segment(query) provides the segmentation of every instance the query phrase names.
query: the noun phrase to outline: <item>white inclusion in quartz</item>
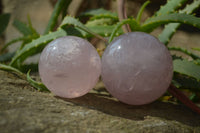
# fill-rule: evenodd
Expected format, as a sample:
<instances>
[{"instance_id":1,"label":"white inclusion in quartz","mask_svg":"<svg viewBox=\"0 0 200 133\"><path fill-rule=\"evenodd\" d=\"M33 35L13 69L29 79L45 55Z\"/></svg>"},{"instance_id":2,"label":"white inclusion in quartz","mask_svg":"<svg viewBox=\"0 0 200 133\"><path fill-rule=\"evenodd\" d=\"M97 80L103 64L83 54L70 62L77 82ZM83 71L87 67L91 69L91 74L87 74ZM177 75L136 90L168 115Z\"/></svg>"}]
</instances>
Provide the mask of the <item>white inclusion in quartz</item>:
<instances>
[{"instance_id":1,"label":"white inclusion in quartz","mask_svg":"<svg viewBox=\"0 0 200 133\"><path fill-rule=\"evenodd\" d=\"M170 54L168 50L159 40L152 36L148 34L141 32L129 32L131 33L124 34L118 37L108 45L102 57L102 79L105 85L107 90L115 97L119 100L125 103L133 105L139 105L146 104L152 102L157 99L165 93L171 82L173 74L173 70L172 59Z\"/></svg>"},{"instance_id":2,"label":"white inclusion in quartz","mask_svg":"<svg viewBox=\"0 0 200 133\"><path fill-rule=\"evenodd\" d=\"M87 41L81 38L72 36L65 36L67 37L62 37L55 40L49 43L44 49L40 57L39 64L39 72L42 82L46 85L48 89L56 95L61 97L68 98L72 98L79 97L87 93L94 87L97 82L101 72L101 61L99 56L95 48Z\"/></svg>"}]
</instances>

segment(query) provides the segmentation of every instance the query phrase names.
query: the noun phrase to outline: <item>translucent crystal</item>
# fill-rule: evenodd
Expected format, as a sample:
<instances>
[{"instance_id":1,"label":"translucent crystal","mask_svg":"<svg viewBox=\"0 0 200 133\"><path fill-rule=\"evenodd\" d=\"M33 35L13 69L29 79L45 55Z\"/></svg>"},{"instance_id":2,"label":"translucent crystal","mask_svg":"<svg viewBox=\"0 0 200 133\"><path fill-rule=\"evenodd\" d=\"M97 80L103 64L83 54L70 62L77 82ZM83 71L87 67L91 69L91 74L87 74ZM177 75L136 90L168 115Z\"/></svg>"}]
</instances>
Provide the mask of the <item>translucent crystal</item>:
<instances>
[{"instance_id":1,"label":"translucent crystal","mask_svg":"<svg viewBox=\"0 0 200 133\"><path fill-rule=\"evenodd\" d=\"M81 38L72 36L65 37L59 38L49 43L44 49L40 57L39 64L39 73L42 81L47 87L51 91L58 96L66 98L73 98L81 96L89 92L95 85L98 80L99 76L101 72L101 61L99 56L95 48L87 41Z\"/></svg>"},{"instance_id":2,"label":"translucent crystal","mask_svg":"<svg viewBox=\"0 0 200 133\"><path fill-rule=\"evenodd\" d=\"M172 59L168 50L161 42L154 37L148 34L141 32L132 32L130 33L124 34L118 37L108 45L102 57L102 79L108 91L115 97L121 101L128 104L135 105L140 105L149 103L157 99L165 93L172 79L173 71Z\"/></svg>"}]
</instances>

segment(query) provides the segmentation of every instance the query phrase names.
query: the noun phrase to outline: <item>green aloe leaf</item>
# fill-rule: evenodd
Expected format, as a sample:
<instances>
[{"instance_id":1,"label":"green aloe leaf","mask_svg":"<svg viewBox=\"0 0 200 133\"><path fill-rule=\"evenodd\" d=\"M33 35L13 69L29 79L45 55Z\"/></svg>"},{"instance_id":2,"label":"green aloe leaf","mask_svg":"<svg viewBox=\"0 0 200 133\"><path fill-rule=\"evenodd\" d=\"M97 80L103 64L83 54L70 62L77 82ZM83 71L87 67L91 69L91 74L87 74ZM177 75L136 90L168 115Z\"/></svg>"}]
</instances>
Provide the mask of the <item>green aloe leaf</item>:
<instances>
[{"instance_id":1,"label":"green aloe leaf","mask_svg":"<svg viewBox=\"0 0 200 133\"><path fill-rule=\"evenodd\" d=\"M111 26L117 23L118 21L119 20L115 20L110 18L103 18L94 20L90 21L86 21L88 22L84 25L88 27L89 26L93 26L104 25L102 26L110 25Z\"/></svg>"},{"instance_id":2,"label":"green aloe leaf","mask_svg":"<svg viewBox=\"0 0 200 133\"><path fill-rule=\"evenodd\" d=\"M33 34L32 33L32 32L28 25L18 20L14 20L13 25L17 30L25 36Z\"/></svg>"},{"instance_id":3,"label":"green aloe leaf","mask_svg":"<svg viewBox=\"0 0 200 133\"><path fill-rule=\"evenodd\" d=\"M200 48L192 48L193 50L200 51Z\"/></svg>"},{"instance_id":4,"label":"green aloe leaf","mask_svg":"<svg viewBox=\"0 0 200 133\"><path fill-rule=\"evenodd\" d=\"M20 68L20 71L24 73L26 73L31 69L32 72L38 72L38 63L31 63L27 64L23 64Z\"/></svg>"},{"instance_id":5,"label":"green aloe leaf","mask_svg":"<svg viewBox=\"0 0 200 133\"><path fill-rule=\"evenodd\" d=\"M200 82L198 81L194 78L184 75L178 73L174 73L173 81L174 80L176 84L177 85L178 82L178 86L175 87L177 87L183 89L188 89L195 92L200 92Z\"/></svg>"},{"instance_id":6,"label":"green aloe leaf","mask_svg":"<svg viewBox=\"0 0 200 133\"><path fill-rule=\"evenodd\" d=\"M166 14L172 13L173 12L180 7L183 6L184 3L188 1L189 0L168 0L166 4L163 6L160 7L162 8L158 9L160 10L156 12L155 15L156 16Z\"/></svg>"},{"instance_id":7,"label":"green aloe leaf","mask_svg":"<svg viewBox=\"0 0 200 133\"><path fill-rule=\"evenodd\" d=\"M148 20L144 22L145 23L141 26L141 30L145 32L150 32L154 30L156 28L161 25L175 22L176 23L181 23L190 25L200 29L200 18L198 18L192 15L178 13L174 13L172 14L167 14L159 16L149 18Z\"/></svg>"},{"instance_id":8,"label":"green aloe leaf","mask_svg":"<svg viewBox=\"0 0 200 133\"><path fill-rule=\"evenodd\" d=\"M194 59L200 59L200 56L197 55L191 52L186 49L179 47L168 47L169 50L179 51L187 55L188 55Z\"/></svg>"},{"instance_id":9,"label":"green aloe leaf","mask_svg":"<svg viewBox=\"0 0 200 133\"><path fill-rule=\"evenodd\" d=\"M86 26L90 26L101 25L111 25L115 24L119 21L118 18L119 17L114 17L110 15L98 15L93 17L92 16L89 20L88 22L87 20Z\"/></svg>"},{"instance_id":10,"label":"green aloe leaf","mask_svg":"<svg viewBox=\"0 0 200 133\"><path fill-rule=\"evenodd\" d=\"M41 52L43 49L47 44L48 43L53 40L59 37L66 36L67 34L63 29L59 29L59 30L55 32L51 32L48 34L44 35L39 38L38 38L27 44L20 50L19 50L13 58L10 64L12 66L18 67L17 66L18 62L20 65L24 60L30 56L34 55Z\"/></svg>"},{"instance_id":11,"label":"green aloe leaf","mask_svg":"<svg viewBox=\"0 0 200 133\"><path fill-rule=\"evenodd\" d=\"M8 46L9 46L17 42L18 42L22 41L26 39L26 37L20 37L15 39L14 39L9 42L5 44L1 50L2 53Z\"/></svg>"},{"instance_id":12,"label":"green aloe leaf","mask_svg":"<svg viewBox=\"0 0 200 133\"><path fill-rule=\"evenodd\" d=\"M99 35L107 37L111 35L116 26L117 25L109 25L101 26L103 25L98 25L96 26L88 26L89 29L97 34L99 34ZM121 35L119 34L123 34L123 30L121 29L120 29L116 31L116 34Z\"/></svg>"},{"instance_id":13,"label":"green aloe leaf","mask_svg":"<svg viewBox=\"0 0 200 133\"><path fill-rule=\"evenodd\" d=\"M195 79L199 82L200 80L200 66L196 64L192 61L182 60L176 59L178 60L174 60L173 63L174 72L185 75L189 77L191 77Z\"/></svg>"},{"instance_id":14,"label":"green aloe leaf","mask_svg":"<svg viewBox=\"0 0 200 133\"><path fill-rule=\"evenodd\" d=\"M99 35L92 31L83 24L78 20L73 17L69 16L66 16L62 22L60 26L60 28L65 28L67 26L72 25L80 29L93 35L105 41L106 41L103 37Z\"/></svg>"},{"instance_id":15,"label":"green aloe leaf","mask_svg":"<svg viewBox=\"0 0 200 133\"><path fill-rule=\"evenodd\" d=\"M92 20L102 19L103 18L108 18L112 19L116 21L118 21L118 17L116 16L115 16L108 14L99 14L101 15L96 15L90 18L90 22Z\"/></svg>"},{"instance_id":16,"label":"green aloe leaf","mask_svg":"<svg viewBox=\"0 0 200 133\"><path fill-rule=\"evenodd\" d=\"M119 35L120 34L116 34L124 24L129 24L129 25L133 31L135 31L140 30L140 26L136 20L134 19L125 19L121 21L117 23L117 24L113 30L111 35L109 39L109 43L112 41L115 36Z\"/></svg>"},{"instance_id":17,"label":"green aloe leaf","mask_svg":"<svg viewBox=\"0 0 200 133\"><path fill-rule=\"evenodd\" d=\"M62 18L63 18L67 15L68 11L68 8L70 4L72 1L73 0L66 0L66 2L62 8L62 12L61 15L62 13Z\"/></svg>"},{"instance_id":18,"label":"green aloe leaf","mask_svg":"<svg viewBox=\"0 0 200 133\"><path fill-rule=\"evenodd\" d=\"M181 24L179 23L172 23L165 25L165 27L161 34L160 34L158 38L159 38L160 41L166 45L167 45L174 34L178 28ZM198 0L194 0L191 4L187 5L184 9L179 11L179 13L183 13L190 14L196 9L200 6L200 1Z\"/></svg>"},{"instance_id":19,"label":"green aloe leaf","mask_svg":"<svg viewBox=\"0 0 200 133\"><path fill-rule=\"evenodd\" d=\"M39 33L33 28L29 15L28 18L28 24L26 24L18 20L14 20L13 25L18 31L24 35L24 36L13 40L5 45L2 50L3 50L10 45L11 45L18 41L23 41L19 49L22 49L26 44L30 42L34 39L38 38L40 36Z\"/></svg>"},{"instance_id":20,"label":"green aloe leaf","mask_svg":"<svg viewBox=\"0 0 200 133\"><path fill-rule=\"evenodd\" d=\"M112 32L115 27L115 25L97 25L93 26L87 26L87 28L95 33L100 35L106 37L110 36ZM91 34L88 34L90 33L84 31L77 27L70 27L66 29L67 34L69 35L80 36L78 37L89 38L95 36ZM122 34L123 32L120 28L117 32L117 34Z\"/></svg>"},{"instance_id":21,"label":"green aloe leaf","mask_svg":"<svg viewBox=\"0 0 200 133\"><path fill-rule=\"evenodd\" d=\"M30 77L30 71L31 71L30 69L27 73L27 80L31 86L32 86L38 90L39 91L45 91L50 92L44 84L40 82L38 82L34 80Z\"/></svg>"},{"instance_id":22,"label":"green aloe leaf","mask_svg":"<svg viewBox=\"0 0 200 133\"><path fill-rule=\"evenodd\" d=\"M25 76L22 72L15 68L11 66L3 64L0 64L0 69L6 71L14 72L24 79L25 77Z\"/></svg>"},{"instance_id":23,"label":"green aloe leaf","mask_svg":"<svg viewBox=\"0 0 200 133\"><path fill-rule=\"evenodd\" d=\"M53 31L53 29L55 26L57 22L58 17L62 10L65 10L67 9L72 0L58 0L56 4L50 19L46 28L44 34L46 34L50 31ZM64 12L66 11L62 11Z\"/></svg>"},{"instance_id":24,"label":"green aloe leaf","mask_svg":"<svg viewBox=\"0 0 200 133\"><path fill-rule=\"evenodd\" d=\"M3 62L10 61L15 54L15 52L11 52L13 53L7 53L0 55L0 62Z\"/></svg>"},{"instance_id":25,"label":"green aloe leaf","mask_svg":"<svg viewBox=\"0 0 200 133\"><path fill-rule=\"evenodd\" d=\"M0 17L0 35L4 32L8 25L10 18L10 14L8 13L4 14L1 14Z\"/></svg>"},{"instance_id":26,"label":"green aloe leaf","mask_svg":"<svg viewBox=\"0 0 200 133\"><path fill-rule=\"evenodd\" d=\"M28 14L27 20L28 18L28 28L30 29L32 37L33 36L39 37L39 35L40 35L33 26L29 15Z\"/></svg>"},{"instance_id":27,"label":"green aloe leaf","mask_svg":"<svg viewBox=\"0 0 200 133\"><path fill-rule=\"evenodd\" d=\"M137 15L136 20L139 24L140 23L142 15L143 12L146 7L150 2L151 1L146 1L142 6L139 11Z\"/></svg>"},{"instance_id":28,"label":"green aloe leaf","mask_svg":"<svg viewBox=\"0 0 200 133\"><path fill-rule=\"evenodd\" d=\"M95 9L89 10L85 12L81 13L81 16L91 16L104 15L102 14L106 15L104 14L115 16L113 17L117 17L117 14L110 11L106 10L102 8L98 9Z\"/></svg>"}]
</instances>

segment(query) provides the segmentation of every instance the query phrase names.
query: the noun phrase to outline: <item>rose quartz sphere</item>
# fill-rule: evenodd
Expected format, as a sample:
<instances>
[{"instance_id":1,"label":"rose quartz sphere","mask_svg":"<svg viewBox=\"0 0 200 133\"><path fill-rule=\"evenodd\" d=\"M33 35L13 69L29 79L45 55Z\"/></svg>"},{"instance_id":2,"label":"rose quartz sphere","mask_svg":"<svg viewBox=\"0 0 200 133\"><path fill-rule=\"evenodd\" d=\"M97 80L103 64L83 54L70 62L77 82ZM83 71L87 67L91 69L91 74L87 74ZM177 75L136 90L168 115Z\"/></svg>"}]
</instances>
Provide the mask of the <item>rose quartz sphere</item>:
<instances>
[{"instance_id":1,"label":"rose quartz sphere","mask_svg":"<svg viewBox=\"0 0 200 133\"><path fill-rule=\"evenodd\" d=\"M107 90L116 98L122 102L133 105L140 105L149 103L157 99L165 93L171 82L173 74L173 70L172 59L170 54L167 48L161 42L151 35L141 32L129 32L131 33L124 34L118 37L108 45L102 57L102 79L105 85Z\"/></svg>"},{"instance_id":2,"label":"rose quartz sphere","mask_svg":"<svg viewBox=\"0 0 200 133\"><path fill-rule=\"evenodd\" d=\"M101 60L95 48L87 41L81 38L72 36L68 36L59 38L49 43L44 49L40 57L39 64L39 72L42 82L46 85L48 89L56 95L61 97L68 98L72 98L79 97L87 93L94 87L98 80L101 72Z\"/></svg>"}]
</instances>

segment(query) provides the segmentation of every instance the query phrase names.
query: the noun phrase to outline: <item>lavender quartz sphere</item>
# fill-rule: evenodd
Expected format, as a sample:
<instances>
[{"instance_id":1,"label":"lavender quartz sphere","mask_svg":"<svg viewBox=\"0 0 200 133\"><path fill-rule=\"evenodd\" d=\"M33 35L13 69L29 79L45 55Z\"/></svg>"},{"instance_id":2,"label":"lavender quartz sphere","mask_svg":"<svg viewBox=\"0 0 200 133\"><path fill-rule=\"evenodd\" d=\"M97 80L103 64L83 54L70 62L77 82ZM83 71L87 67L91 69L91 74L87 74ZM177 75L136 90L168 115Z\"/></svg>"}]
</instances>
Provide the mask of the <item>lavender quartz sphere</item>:
<instances>
[{"instance_id":1,"label":"lavender quartz sphere","mask_svg":"<svg viewBox=\"0 0 200 133\"><path fill-rule=\"evenodd\" d=\"M140 105L149 103L155 100L161 96L165 93L170 84L172 79L173 73L172 59L168 50L161 42L154 37L148 34L141 32L132 32L130 33L124 34L118 37L108 45L102 57L102 79L108 91L115 97L119 100L125 103L133 105Z\"/></svg>"},{"instance_id":2,"label":"lavender quartz sphere","mask_svg":"<svg viewBox=\"0 0 200 133\"><path fill-rule=\"evenodd\" d=\"M72 36L65 37L59 38L49 43L44 49L40 57L39 64L39 72L42 82L46 85L49 90L58 96L66 98L73 98L81 96L87 93L94 87L97 82L101 72L101 61L99 56L95 48L87 41L81 38Z\"/></svg>"}]
</instances>

